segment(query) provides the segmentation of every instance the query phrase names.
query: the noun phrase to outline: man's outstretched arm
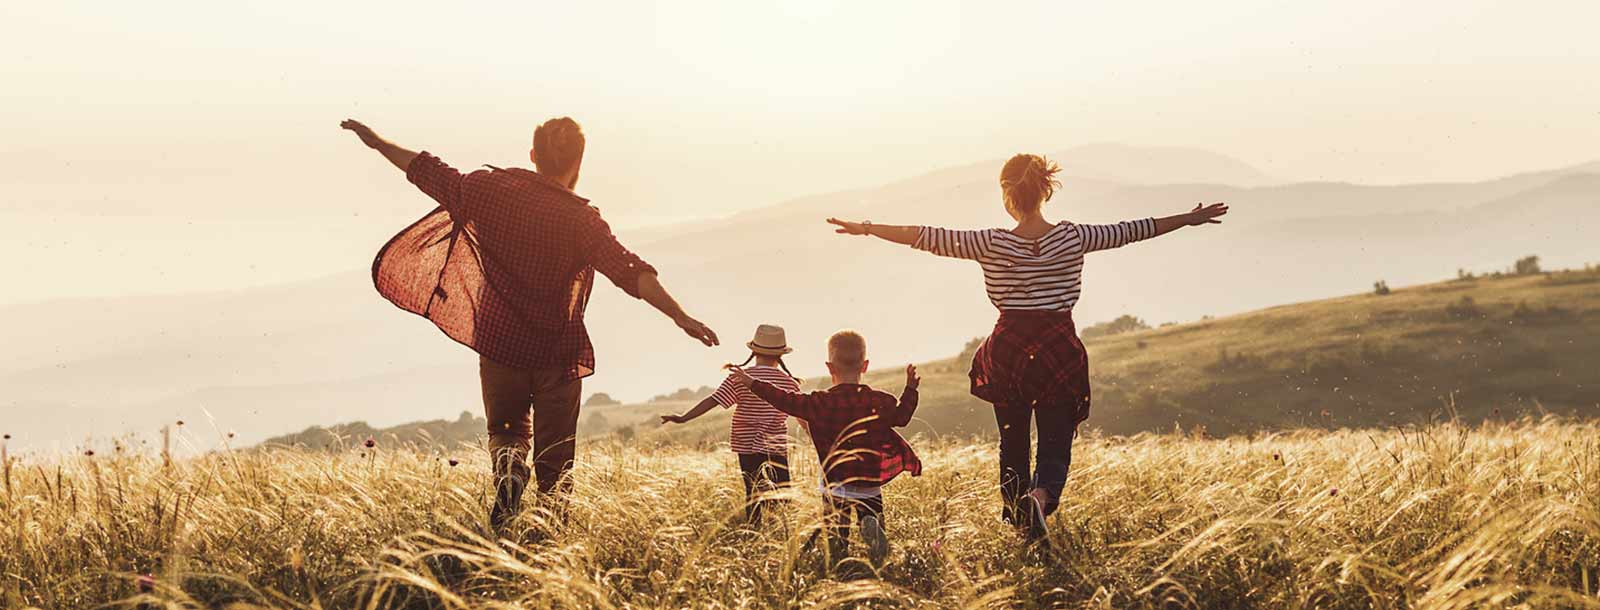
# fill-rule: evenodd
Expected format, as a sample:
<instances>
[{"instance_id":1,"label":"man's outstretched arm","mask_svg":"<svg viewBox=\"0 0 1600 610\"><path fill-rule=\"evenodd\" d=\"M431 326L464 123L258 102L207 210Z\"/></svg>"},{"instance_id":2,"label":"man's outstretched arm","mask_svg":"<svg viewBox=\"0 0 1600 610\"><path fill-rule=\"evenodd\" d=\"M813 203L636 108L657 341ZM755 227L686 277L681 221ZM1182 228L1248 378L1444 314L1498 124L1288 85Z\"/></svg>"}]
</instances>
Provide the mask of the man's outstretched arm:
<instances>
[{"instance_id":1,"label":"man's outstretched arm","mask_svg":"<svg viewBox=\"0 0 1600 610\"><path fill-rule=\"evenodd\" d=\"M668 317L688 335L709 347L718 345L719 341L715 333L704 324L686 314L678 304L660 283L654 272L638 273L637 282L637 291L640 298Z\"/></svg>"},{"instance_id":2,"label":"man's outstretched arm","mask_svg":"<svg viewBox=\"0 0 1600 610\"><path fill-rule=\"evenodd\" d=\"M404 148L390 142L377 135L373 130L360 122L352 119L346 119L341 124L341 128L354 132L361 141L370 148L378 151L390 162L402 171L406 171L418 153Z\"/></svg>"}]
</instances>

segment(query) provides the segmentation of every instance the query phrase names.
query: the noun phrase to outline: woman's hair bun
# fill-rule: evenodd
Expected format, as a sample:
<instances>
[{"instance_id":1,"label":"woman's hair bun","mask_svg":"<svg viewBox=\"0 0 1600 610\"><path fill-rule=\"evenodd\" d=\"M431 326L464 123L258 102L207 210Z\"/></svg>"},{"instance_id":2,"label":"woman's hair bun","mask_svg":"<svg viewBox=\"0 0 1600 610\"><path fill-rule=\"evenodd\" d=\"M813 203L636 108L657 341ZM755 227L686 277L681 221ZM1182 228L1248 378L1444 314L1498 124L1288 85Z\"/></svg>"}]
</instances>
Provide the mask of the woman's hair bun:
<instances>
[{"instance_id":1,"label":"woman's hair bun","mask_svg":"<svg viewBox=\"0 0 1600 610\"><path fill-rule=\"evenodd\" d=\"M1060 167L1055 163L1040 155L1028 154L1017 154L1007 161L1000 174L1000 184L1004 198L1014 208L1023 212L1033 212L1038 210L1044 202L1050 199L1060 184L1056 176L1060 171Z\"/></svg>"}]
</instances>

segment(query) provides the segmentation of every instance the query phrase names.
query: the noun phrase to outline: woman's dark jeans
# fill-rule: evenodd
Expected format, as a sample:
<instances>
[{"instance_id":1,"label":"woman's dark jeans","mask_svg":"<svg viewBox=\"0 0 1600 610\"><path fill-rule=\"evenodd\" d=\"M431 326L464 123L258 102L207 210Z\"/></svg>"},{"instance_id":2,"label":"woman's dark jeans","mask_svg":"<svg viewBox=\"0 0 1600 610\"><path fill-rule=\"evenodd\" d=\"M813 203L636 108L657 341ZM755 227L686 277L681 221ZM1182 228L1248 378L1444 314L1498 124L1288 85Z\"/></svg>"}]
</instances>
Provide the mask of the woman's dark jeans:
<instances>
[{"instance_id":1,"label":"woman's dark jeans","mask_svg":"<svg viewBox=\"0 0 1600 610\"><path fill-rule=\"evenodd\" d=\"M1047 493L1047 503L1041 507L1047 516L1057 508L1067 478L1071 461L1071 447L1076 431L1076 409L1066 405L996 405L994 409L1000 437L1000 481L1005 518L1013 524L1021 523L1017 503L1032 488L1043 488ZM1038 431L1036 469L1030 478L1030 426L1036 419Z\"/></svg>"}]
</instances>

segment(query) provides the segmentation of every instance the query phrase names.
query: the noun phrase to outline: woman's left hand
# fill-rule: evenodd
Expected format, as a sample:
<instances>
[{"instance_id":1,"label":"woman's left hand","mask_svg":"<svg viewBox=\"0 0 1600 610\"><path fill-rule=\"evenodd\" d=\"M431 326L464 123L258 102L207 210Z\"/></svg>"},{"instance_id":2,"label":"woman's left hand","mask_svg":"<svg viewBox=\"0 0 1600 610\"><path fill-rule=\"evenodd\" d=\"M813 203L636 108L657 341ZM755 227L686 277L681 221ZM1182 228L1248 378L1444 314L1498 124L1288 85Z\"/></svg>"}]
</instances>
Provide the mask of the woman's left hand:
<instances>
[{"instance_id":1,"label":"woman's left hand","mask_svg":"<svg viewBox=\"0 0 1600 610\"><path fill-rule=\"evenodd\" d=\"M868 235L867 223L852 222L830 217L826 222L837 226L836 233L854 235Z\"/></svg>"},{"instance_id":2,"label":"woman's left hand","mask_svg":"<svg viewBox=\"0 0 1600 610\"><path fill-rule=\"evenodd\" d=\"M1228 213L1228 204L1219 202L1209 205L1196 204L1195 208L1188 213L1189 218L1187 223L1191 226L1196 226L1204 224L1219 224L1222 222L1218 218Z\"/></svg>"}]
</instances>

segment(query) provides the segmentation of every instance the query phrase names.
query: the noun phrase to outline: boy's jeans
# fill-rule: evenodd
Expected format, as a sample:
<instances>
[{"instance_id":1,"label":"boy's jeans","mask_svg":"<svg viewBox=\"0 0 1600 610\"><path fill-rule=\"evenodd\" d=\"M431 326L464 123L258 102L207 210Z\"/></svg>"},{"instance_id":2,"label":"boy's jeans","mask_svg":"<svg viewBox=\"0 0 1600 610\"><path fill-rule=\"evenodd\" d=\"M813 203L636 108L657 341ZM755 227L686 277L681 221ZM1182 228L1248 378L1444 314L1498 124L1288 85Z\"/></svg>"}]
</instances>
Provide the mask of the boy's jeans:
<instances>
[{"instance_id":1,"label":"boy's jeans","mask_svg":"<svg viewBox=\"0 0 1600 610\"><path fill-rule=\"evenodd\" d=\"M1055 511L1067 478L1071 460L1071 446L1076 430L1076 410L1065 405L997 405L994 409L1000 437L1000 484L1006 520L1014 524L1021 523L1017 503L1030 489L1039 488L1047 492L1047 503L1041 507L1047 516ZM1030 480L1029 470L1030 420L1037 420L1038 434L1036 468Z\"/></svg>"},{"instance_id":2,"label":"boy's jeans","mask_svg":"<svg viewBox=\"0 0 1600 610\"><path fill-rule=\"evenodd\" d=\"M480 357L480 377L489 435L488 444L494 467L496 499L491 515L491 523L497 528L503 526L518 511L530 474L527 462L530 445L534 455L533 473L541 494L569 492L571 488L569 472L573 464L582 380L565 380L566 372L559 370L524 370L505 366Z\"/></svg>"},{"instance_id":3,"label":"boy's jeans","mask_svg":"<svg viewBox=\"0 0 1600 610\"><path fill-rule=\"evenodd\" d=\"M875 517L881 526L883 524L884 504L882 495L865 498L850 498L828 495L825 498L825 531L827 538L828 561L835 564L847 556L849 532L853 525L858 527L867 516Z\"/></svg>"}]
</instances>

